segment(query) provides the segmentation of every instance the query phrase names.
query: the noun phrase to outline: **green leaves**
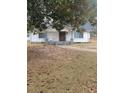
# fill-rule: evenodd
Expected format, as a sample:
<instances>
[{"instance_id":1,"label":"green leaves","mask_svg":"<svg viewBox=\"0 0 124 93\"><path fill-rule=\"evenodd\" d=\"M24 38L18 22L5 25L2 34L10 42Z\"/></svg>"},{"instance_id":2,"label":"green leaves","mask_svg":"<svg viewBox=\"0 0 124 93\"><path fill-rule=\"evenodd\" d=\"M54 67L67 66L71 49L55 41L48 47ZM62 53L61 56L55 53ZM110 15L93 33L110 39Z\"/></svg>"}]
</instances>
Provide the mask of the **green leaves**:
<instances>
[{"instance_id":1,"label":"green leaves","mask_svg":"<svg viewBox=\"0 0 124 93\"><path fill-rule=\"evenodd\" d=\"M88 18L86 17L93 16L91 17L96 16L96 10L93 10L96 8L93 8L93 7L95 3L92 2L95 0L26 0L28 1L27 4L28 8L27 6L28 13L27 14L28 29L30 29L33 24L34 28L37 28L41 30L46 29L47 27L46 25L50 23L48 22L52 19L53 19L52 26L58 30L61 30L64 26L65 25L70 24L74 27L76 28ZM45 16L48 20L47 24L46 22L45 24L44 21Z\"/></svg>"}]
</instances>

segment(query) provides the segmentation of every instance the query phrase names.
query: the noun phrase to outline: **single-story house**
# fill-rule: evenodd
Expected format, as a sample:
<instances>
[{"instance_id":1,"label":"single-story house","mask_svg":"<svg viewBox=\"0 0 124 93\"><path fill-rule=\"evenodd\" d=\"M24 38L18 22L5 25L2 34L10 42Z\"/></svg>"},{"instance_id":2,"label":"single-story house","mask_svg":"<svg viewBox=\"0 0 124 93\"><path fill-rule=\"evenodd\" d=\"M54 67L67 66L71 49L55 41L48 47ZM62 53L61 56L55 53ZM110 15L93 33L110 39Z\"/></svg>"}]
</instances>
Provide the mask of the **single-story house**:
<instances>
[{"instance_id":1,"label":"single-story house","mask_svg":"<svg viewBox=\"0 0 124 93\"><path fill-rule=\"evenodd\" d=\"M87 30L87 24L83 26L81 26L81 28L83 27L83 30L86 30L82 32L76 30L72 30L72 28L68 26L64 26L66 27L60 31L58 31L55 29L51 27L47 29L46 30L41 32L42 33L36 34L31 34L33 33L28 34L28 40L30 40L32 42L47 42L45 41L50 42L89 42L90 38L90 33L91 29L89 29L89 26Z\"/></svg>"}]
</instances>

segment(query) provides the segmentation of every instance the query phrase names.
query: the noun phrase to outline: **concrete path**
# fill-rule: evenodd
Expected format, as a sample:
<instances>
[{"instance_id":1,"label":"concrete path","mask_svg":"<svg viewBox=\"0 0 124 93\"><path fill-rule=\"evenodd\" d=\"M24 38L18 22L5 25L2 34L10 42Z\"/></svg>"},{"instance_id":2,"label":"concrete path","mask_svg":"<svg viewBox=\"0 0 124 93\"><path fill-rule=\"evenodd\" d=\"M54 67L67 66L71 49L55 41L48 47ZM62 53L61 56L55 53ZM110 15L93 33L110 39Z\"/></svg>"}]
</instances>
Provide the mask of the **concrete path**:
<instances>
[{"instance_id":1,"label":"concrete path","mask_svg":"<svg viewBox=\"0 0 124 93\"><path fill-rule=\"evenodd\" d=\"M65 48L72 49L80 51L83 51L94 52L96 53L97 51L97 49L94 49L82 48L73 47L64 45L58 45L58 47Z\"/></svg>"}]
</instances>

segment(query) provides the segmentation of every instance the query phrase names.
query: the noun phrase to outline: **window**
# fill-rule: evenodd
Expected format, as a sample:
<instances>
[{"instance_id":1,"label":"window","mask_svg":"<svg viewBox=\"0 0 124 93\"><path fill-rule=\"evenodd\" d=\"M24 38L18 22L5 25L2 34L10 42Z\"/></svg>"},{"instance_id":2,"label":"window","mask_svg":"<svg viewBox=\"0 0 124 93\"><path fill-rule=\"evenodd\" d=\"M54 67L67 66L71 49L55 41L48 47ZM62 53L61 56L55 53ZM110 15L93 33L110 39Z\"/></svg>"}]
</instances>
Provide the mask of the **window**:
<instances>
[{"instance_id":1,"label":"window","mask_svg":"<svg viewBox=\"0 0 124 93\"><path fill-rule=\"evenodd\" d=\"M39 33L39 38L46 38L46 33Z\"/></svg>"},{"instance_id":2,"label":"window","mask_svg":"<svg viewBox=\"0 0 124 93\"><path fill-rule=\"evenodd\" d=\"M75 38L83 38L83 33L81 32L75 32L74 35Z\"/></svg>"},{"instance_id":3,"label":"window","mask_svg":"<svg viewBox=\"0 0 124 93\"><path fill-rule=\"evenodd\" d=\"M27 37L29 37L29 34L27 34Z\"/></svg>"},{"instance_id":4,"label":"window","mask_svg":"<svg viewBox=\"0 0 124 93\"><path fill-rule=\"evenodd\" d=\"M30 33L27 33L27 37L30 37Z\"/></svg>"}]
</instances>

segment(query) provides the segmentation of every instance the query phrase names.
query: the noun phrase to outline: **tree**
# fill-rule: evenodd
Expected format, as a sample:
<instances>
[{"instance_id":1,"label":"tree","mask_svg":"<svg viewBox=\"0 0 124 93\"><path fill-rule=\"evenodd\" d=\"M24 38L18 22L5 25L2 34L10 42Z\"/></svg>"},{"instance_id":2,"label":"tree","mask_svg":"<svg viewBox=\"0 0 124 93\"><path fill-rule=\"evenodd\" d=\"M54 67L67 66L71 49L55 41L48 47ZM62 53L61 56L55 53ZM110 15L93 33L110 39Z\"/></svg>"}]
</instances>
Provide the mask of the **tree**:
<instances>
[{"instance_id":1,"label":"tree","mask_svg":"<svg viewBox=\"0 0 124 93\"><path fill-rule=\"evenodd\" d=\"M31 29L37 28L42 31L42 30L47 28L49 25L55 28L60 31L64 26L65 25L69 24L73 27L76 28L81 24L85 22L92 16L96 16L96 9L93 7L96 7L94 0L28 0L27 4L28 8L27 6L28 11L27 16L27 24L28 30L33 30Z\"/></svg>"},{"instance_id":2,"label":"tree","mask_svg":"<svg viewBox=\"0 0 124 93\"><path fill-rule=\"evenodd\" d=\"M42 0L27 0L28 4L27 2L27 11L28 9L27 14L27 29L30 30L34 30L32 29L37 28L41 29L45 28L45 24L43 24L44 21L43 20L45 15L44 12L44 6L42 2L44 1Z\"/></svg>"}]
</instances>

